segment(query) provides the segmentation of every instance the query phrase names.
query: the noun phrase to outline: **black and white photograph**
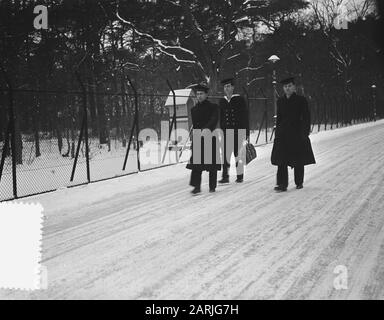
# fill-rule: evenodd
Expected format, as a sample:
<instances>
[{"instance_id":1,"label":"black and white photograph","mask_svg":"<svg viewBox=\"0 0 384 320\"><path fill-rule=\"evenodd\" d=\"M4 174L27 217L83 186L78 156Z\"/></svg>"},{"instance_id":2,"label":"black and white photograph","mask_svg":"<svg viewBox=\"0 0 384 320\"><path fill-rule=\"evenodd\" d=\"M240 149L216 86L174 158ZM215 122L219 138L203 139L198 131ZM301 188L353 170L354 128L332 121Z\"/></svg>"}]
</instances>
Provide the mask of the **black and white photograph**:
<instances>
[{"instance_id":1,"label":"black and white photograph","mask_svg":"<svg viewBox=\"0 0 384 320\"><path fill-rule=\"evenodd\" d=\"M0 0L0 300L132 300L141 302L138 319L201 319L244 316L241 301L280 300L384 300L384 84L383 1L370 0Z\"/></svg>"}]
</instances>

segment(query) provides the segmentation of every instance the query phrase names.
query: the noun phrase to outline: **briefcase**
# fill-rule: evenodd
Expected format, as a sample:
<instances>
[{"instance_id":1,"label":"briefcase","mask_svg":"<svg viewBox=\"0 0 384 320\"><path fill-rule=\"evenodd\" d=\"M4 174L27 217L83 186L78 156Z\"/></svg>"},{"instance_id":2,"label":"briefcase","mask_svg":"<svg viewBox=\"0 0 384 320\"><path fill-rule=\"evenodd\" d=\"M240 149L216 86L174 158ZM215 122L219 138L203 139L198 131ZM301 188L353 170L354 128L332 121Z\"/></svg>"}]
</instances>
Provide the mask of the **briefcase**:
<instances>
[{"instance_id":1,"label":"briefcase","mask_svg":"<svg viewBox=\"0 0 384 320\"><path fill-rule=\"evenodd\" d=\"M247 165L253 160L257 157L257 153L255 148L252 143L247 142L246 147L246 163Z\"/></svg>"}]
</instances>

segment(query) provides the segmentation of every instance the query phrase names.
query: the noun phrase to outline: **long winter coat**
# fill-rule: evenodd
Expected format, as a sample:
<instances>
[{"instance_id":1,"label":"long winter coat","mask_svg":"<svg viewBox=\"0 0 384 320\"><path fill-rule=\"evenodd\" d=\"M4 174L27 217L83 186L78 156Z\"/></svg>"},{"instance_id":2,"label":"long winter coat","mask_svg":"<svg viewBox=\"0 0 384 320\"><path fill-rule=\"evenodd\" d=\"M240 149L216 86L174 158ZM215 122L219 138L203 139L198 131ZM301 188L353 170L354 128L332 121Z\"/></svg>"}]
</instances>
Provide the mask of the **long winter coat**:
<instances>
[{"instance_id":1,"label":"long winter coat","mask_svg":"<svg viewBox=\"0 0 384 320\"><path fill-rule=\"evenodd\" d=\"M193 129L198 129L202 130L204 129L208 129L212 132L214 131L218 123L219 117L219 110L217 105L206 100L201 103L197 103L191 110ZM217 143L215 138L213 138L212 145L212 158L210 163L204 163L204 139L205 138L201 137L201 159L200 163L193 163L193 141L192 144L192 155L187 167L189 169L205 171L215 170L217 171L221 170L221 166L220 161L216 161L216 147ZM195 132L192 134L195 135Z\"/></svg>"},{"instance_id":2,"label":"long winter coat","mask_svg":"<svg viewBox=\"0 0 384 320\"><path fill-rule=\"evenodd\" d=\"M277 100L277 119L274 144L272 152L271 161L273 165L286 165L292 167L304 165L316 164L309 137L310 131L310 114L307 101L304 97L295 93L288 98L285 95Z\"/></svg>"}]
</instances>

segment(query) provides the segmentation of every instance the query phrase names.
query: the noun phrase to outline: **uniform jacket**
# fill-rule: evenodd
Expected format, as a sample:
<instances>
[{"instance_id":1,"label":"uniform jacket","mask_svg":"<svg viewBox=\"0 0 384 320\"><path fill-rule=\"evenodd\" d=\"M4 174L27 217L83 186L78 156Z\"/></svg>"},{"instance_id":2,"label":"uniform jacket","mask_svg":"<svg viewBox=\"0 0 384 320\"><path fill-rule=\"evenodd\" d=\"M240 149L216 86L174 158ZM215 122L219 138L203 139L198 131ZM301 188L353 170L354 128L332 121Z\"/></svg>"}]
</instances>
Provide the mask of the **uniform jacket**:
<instances>
[{"instance_id":1,"label":"uniform jacket","mask_svg":"<svg viewBox=\"0 0 384 320\"><path fill-rule=\"evenodd\" d=\"M222 130L229 129L247 129L247 136L249 136L249 128L248 109L246 105L245 99L239 95L233 95L229 101L226 97L221 98L219 103L220 113L220 126Z\"/></svg>"},{"instance_id":2,"label":"uniform jacket","mask_svg":"<svg viewBox=\"0 0 384 320\"><path fill-rule=\"evenodd\" d=\"M310 129L310 114L307 101L304 97L295 93L289 98L285 96L279 98L277 102L277 118L274 145L272 152L271 161L273 165L287 165L293 167L303 165L315 164L315 160L312 149L311 143L309 139Z\"/></svg>"}]
</instances>

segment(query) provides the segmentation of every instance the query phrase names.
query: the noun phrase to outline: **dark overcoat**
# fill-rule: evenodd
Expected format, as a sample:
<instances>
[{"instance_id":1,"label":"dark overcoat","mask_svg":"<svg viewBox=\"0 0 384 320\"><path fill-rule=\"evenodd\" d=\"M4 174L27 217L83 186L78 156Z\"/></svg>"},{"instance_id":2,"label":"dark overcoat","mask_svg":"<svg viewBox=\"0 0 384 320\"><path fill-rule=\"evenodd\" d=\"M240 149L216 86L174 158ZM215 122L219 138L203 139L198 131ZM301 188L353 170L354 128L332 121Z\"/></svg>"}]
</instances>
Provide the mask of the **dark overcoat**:
<instances>
[{"instance_id":1,"label":"dark overcoat","mask_svg":"<svg viewBox=\"0 0 384 320\"><path fill-rule=\"evenodd\" d=\"M295 93L288 98L285 95L277 100L277 118L275 136L271 159L272 165L286 165L292 167L304 165L316 164L309 137L310 131L310 114L307 101L305 97L298 95Z\"/></svg>"},{"instance_id":2,"label":"dark overcoat","mask_svg":"<svg viewBox=\"0 0 384 320\"><path fill-rule=\"evenodd\" d=\"M194 130L198 129L202 130L207 129L213 132L216 128L218 123L219 117L219 112L218 105L214 104L207 100L206 100L201 103L197 103L191 110L192 122ZM195 134L195 140L197 136L195 131L193 131L192 141L192 155L188 164L187 163L187 168L193 170L209 171L214 170L218 171L221 170L221 161L216 159L217 149L216 151L217 145L216 139L214 136L212 143L212 160L208 163L204 163L204 137L201 137L201 154L200 163L194 163L193 144Z\"/></svg>"}]
</instances>

